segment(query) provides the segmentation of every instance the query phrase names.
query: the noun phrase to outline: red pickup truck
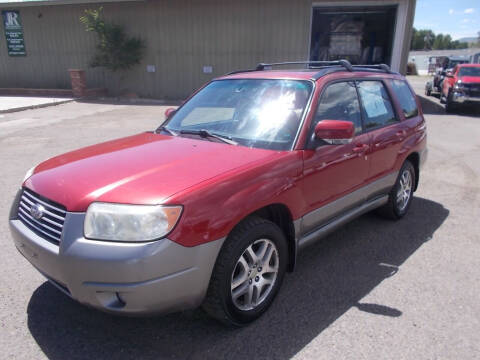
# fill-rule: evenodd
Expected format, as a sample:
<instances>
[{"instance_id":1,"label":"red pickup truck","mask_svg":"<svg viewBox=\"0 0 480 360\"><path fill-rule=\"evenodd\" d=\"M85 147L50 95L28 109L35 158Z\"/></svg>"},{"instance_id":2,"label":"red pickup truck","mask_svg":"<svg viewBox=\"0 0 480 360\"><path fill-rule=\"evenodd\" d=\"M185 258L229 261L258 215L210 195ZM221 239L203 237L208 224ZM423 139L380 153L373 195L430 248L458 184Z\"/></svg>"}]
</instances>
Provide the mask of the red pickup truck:
<instances>
[{"instance_id":1,"label":"red pickup truck","mask_svg":"<svg viewBox=\"0 0 480 360\"><path fill-rule=\"evenodd\" d=\"M441 102L445 104L445 110L448 112L452 112L460 106L469 103L480 107L480 64L460 64L455 66L451 72L447 72L443 85L441 97Z\"/></svg>"},{"instance_id":2,"label":"red pickup truck","mask_svg":"<svg viewBox=\"0 0 480 360\"><path fill-rule=\"evenodd\" d=\"M406 215L418 185L421 167L426 157L426 125L419 102L405 78L385 66L353 66L346 60L334 62L307 62L298 70L271 70L271 66L295 64L259 64L256 69L232 73L209 82L179 108L167 110L168 120L155 130L92 146L54 157L29 170L12 206L9 223L16 247L55 287L79 302L116 314L139 314L176 311L201 305L212 316L228 324L244 325L254 320L267 310L280 288L285 272L294 270L298 251L358 216L374 209L395 220Z\"/></svg>"}]
</instances>

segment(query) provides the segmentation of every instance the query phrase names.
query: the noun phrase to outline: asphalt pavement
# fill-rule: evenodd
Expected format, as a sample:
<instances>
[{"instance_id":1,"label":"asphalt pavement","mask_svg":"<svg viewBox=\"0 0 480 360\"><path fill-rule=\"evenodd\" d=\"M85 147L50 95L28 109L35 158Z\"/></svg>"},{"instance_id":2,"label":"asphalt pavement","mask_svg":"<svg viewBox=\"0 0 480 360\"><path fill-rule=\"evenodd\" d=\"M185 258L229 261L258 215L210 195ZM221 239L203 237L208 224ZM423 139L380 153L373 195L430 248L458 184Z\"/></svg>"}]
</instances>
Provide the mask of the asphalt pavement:
<instances>
[{"instance_id":1,"label":"asphalt pavement","mask_svg":"<svg viewBox=\"0 0 480 360\"><path fill-rule=\"evenodd\" d=\"M281 292L271 308L260 320L248 327L240 329L228 329L198 310L150 318L132 318L116 317L83 306L70 299L47 282L16 250L8 230L7 218L10 205L26 171L32 166L49 157L84 146L152 129L162 123L165 106L144 106L76 102L45 108L0 115L0 162L1 166L0 227L0 358L21 359L271 359L480 359L480 114L472 109L457 115L446 115L436 99L424 99L428 130L429 158L420 176L420 185L408 215L396 223L370 214L364 215L300 254L296 271L286 276ZM412 84L421 91L425 78L411 78Z\"/></svg>"}]
</instances>

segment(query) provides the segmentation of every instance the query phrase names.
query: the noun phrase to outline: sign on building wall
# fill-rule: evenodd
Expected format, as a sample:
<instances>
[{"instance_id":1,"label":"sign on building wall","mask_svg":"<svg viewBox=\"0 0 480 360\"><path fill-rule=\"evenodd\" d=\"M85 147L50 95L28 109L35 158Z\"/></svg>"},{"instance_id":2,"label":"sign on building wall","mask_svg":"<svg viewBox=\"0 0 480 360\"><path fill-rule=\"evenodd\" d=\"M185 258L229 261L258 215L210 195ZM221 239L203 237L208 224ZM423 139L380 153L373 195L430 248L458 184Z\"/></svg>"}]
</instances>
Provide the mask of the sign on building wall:
<instances>
[{"instance_id":1,"label":"sign on building wall","mask_svg":"<svg viewBox=\"0 0 480 360\"><path fill-rule=\"evenodd\" d=\"M9 10L2 11L2 15L5 33L8 53L9 56L26 56L26 52L25 48L23 30L21 22L20 15L19 11Z\"/></svg>"}]
</instances>

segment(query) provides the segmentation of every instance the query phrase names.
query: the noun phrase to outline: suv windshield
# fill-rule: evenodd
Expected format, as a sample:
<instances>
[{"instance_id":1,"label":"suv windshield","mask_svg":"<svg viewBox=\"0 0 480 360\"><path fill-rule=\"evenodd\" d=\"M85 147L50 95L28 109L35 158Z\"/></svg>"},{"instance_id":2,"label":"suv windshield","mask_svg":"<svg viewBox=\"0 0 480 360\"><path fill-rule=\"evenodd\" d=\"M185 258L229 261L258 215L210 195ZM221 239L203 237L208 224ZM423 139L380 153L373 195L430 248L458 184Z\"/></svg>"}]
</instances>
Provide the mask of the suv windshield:
<instances>
[{"instance_id":1,"label":"suv windshield","mask_svg":"<svg viewBox=\"0 0 480 360\"><path fill-rule=\"evenodd\" d=\"M478 67L464 67L460 68L458 75L459 76L476 76L480 77L480 66Z\"/></svg>"},{"instance_id":2,"label":"suv windshield","mask_svg":"<svg viewBox=\"0 0 480 360\"><path fill-rule=\"evenodd\" d=\"M291 148L298 132L304 112L312 91L312 85L311 81L268 79L231 79L213 81L200 91L177 111L168 121L164 127L168 130L183 136L191 136L196 132L202 131L235 141L238 145L277 150L287 150Z\"/></svg>"}]
</instances>

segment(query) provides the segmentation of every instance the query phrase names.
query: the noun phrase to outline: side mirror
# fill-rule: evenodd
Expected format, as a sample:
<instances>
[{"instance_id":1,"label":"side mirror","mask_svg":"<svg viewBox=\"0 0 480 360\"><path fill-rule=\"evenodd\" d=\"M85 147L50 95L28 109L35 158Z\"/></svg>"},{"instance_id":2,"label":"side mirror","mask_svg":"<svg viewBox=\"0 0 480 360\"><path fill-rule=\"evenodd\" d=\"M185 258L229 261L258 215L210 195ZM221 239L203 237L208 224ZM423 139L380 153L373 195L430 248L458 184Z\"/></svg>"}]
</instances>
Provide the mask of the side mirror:
<instances>
[{"instance_id":1,"label":"side mirror","mask_svg":"<svg viewBox=\"0 0 480 360\"><path fill-rule=\"evenodd\" d=\"M176 108L167 108L165 111L165 118L167 119L171 117L176 111Z\"/></svg>"},{"instance_id":2,"label":"side mirror","mask_svg":"<svg viewBox=\"0 0 480 360\"><path fill-rule=\"evenodd\" d=\"M453 75L452 71L447 71L445 76L450 78L454 76Z\"/></svg>"},{"instance_id":3,"label":"side mirror","mask_svg":"<svg viewBox=\"0 0 480 360\"><path fill-rule=\"evenodd\" d=\"M351 142L354 136L355 130L353 123L348 121L332 120L321 120L315 127L315 134L316 138L323 140L330 144L347 144Z\"/></svg>"}]
</instances>

